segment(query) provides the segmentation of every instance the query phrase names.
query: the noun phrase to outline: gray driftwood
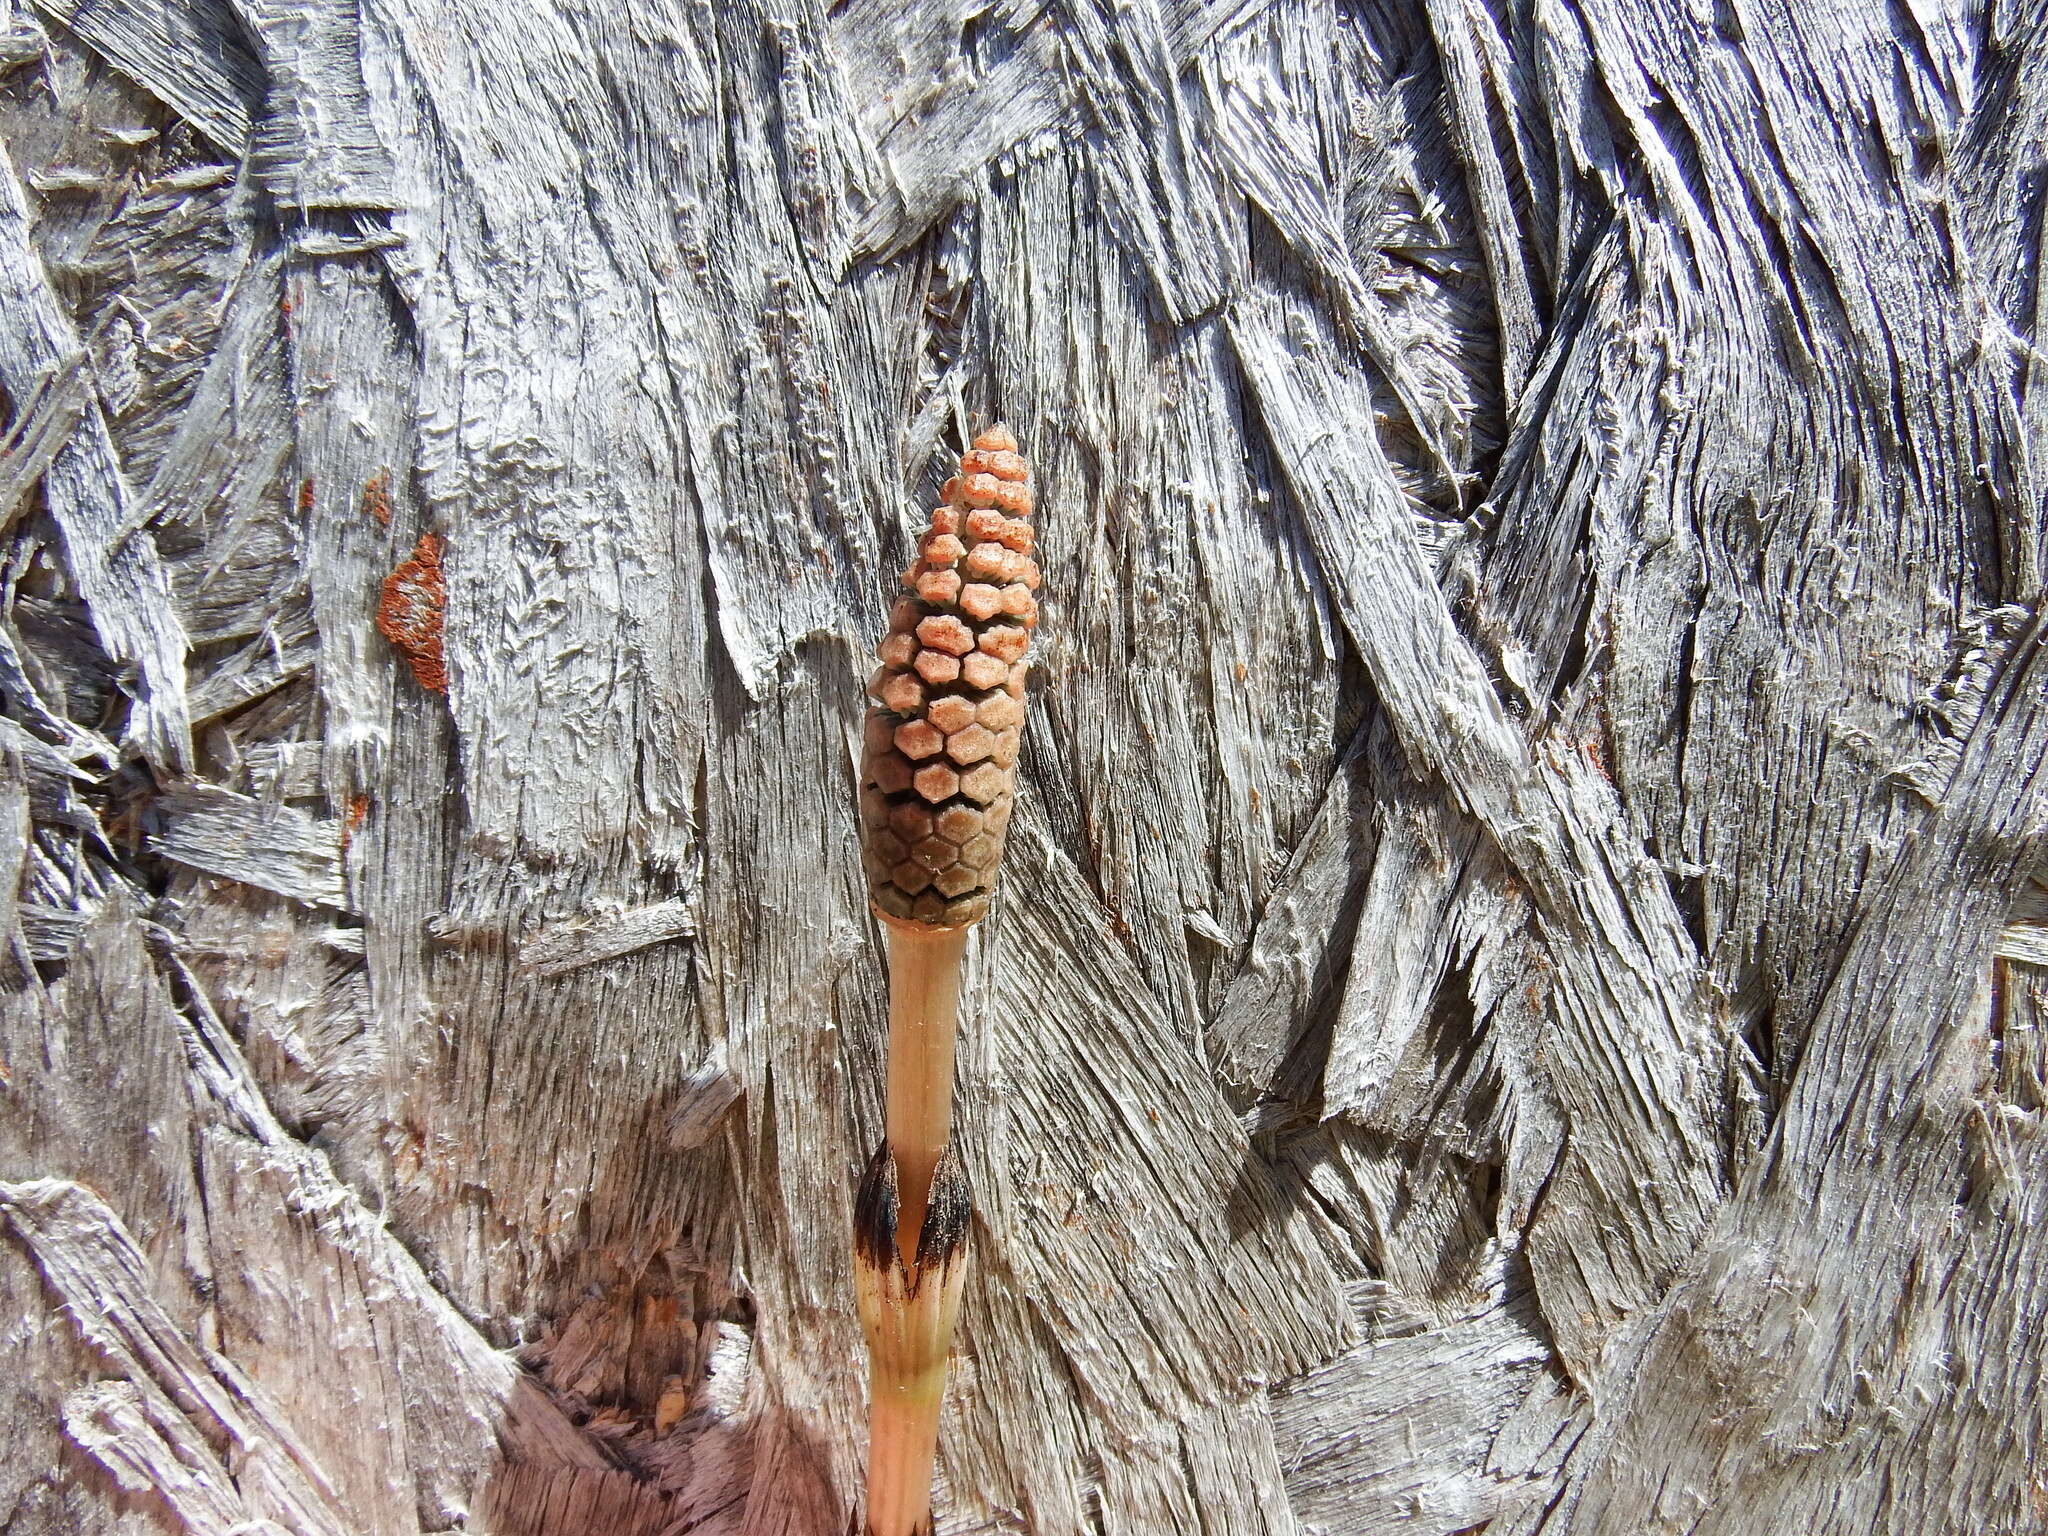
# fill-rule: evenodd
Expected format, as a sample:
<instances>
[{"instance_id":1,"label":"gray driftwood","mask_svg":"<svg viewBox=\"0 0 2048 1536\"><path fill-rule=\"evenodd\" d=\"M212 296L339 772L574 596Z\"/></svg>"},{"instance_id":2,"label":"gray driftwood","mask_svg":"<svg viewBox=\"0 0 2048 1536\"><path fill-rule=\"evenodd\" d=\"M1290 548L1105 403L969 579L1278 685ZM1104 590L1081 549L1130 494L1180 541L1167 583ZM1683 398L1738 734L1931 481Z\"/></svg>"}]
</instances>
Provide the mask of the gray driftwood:
<instances>
[{"instance_id":1,"label":"gray driftwood","mask_svg":"<svg viewBox=\"0 0 2048 1536\"><path fill-rule=\"evenodd\" d=\"M961 1126L979 1212L937 1496L941 1533L1129 1536L2015 1536L2047 1525L2048 893L2037 879L2048 742L2040 252L2048 115L2048 4L1594 0L837 1L13 0L0 24L0 1533L841 1536L860 1482L863 1371L847 1266L851 1187L879 1128L882 973L854 850L859 684L913 525L963 424L1006 418L1040 473L1046 616L1006 892L971 952Z\"/></svg>"}]
</instances>

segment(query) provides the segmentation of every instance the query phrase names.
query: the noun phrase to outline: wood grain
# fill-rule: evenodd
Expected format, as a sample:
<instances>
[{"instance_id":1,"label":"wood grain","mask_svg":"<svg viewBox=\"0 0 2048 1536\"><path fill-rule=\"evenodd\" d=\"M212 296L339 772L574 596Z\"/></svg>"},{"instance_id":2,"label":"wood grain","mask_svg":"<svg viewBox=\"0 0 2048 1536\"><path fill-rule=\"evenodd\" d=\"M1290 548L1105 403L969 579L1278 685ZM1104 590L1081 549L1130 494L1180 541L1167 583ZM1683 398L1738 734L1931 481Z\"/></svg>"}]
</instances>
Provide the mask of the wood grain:
<instances>
[{"instance_id":1,"label":"wood grain","mask_svg":"<svg viewBox=\"0 0 2048 1536\"><path fill-rule=\"evenodd\" d=\"M841 1536L860 1481L862 1364L846 1252L855 1176L879 1134L884 988L855 836L862 676L949 451L998 418L1031 450L1045 587L1005 887L968 953L958 1135L978 1209L938 1471L940 1532L1124 1536L1728 1536L1760 1530L2020 1536L2042 1519L2044 981L2041 252L2048 7L1280 0L471 5L467 0L31 0L0 17L0 1297L0 1528L7 1536L194 1531Z\"/></svg>"}]
</instances>

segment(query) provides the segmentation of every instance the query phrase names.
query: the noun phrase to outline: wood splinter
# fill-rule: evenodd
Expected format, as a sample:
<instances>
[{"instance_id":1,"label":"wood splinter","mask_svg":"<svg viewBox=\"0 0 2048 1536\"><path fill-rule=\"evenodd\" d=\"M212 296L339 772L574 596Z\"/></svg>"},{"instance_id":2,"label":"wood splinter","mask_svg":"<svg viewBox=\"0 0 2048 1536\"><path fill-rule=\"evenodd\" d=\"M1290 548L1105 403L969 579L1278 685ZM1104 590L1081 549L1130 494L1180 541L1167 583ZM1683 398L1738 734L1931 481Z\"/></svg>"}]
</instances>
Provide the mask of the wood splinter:
<instances>
[{"instance_id":1,"label":"wood splinter","mask_svg":"<svg viewBox=\"0 0 2048 1536\"><path fill-rule=\"evenodd\" d=\"M1024 711L1025 651L1038 614L1028 471L1011 433L999 424L977 437L931 518L880 648L864 730L861 800L863 855L873 907L886 926L891 1015L884 1139L867 1166L856 1201L854 1255L858 1300L871 1362L867 1536L929 1536L930 1492L947 1358L962 1291L971 1194L950 1141L960 968L968 928L988 911L1009 819Z\"/></svg>"}]
</instances>

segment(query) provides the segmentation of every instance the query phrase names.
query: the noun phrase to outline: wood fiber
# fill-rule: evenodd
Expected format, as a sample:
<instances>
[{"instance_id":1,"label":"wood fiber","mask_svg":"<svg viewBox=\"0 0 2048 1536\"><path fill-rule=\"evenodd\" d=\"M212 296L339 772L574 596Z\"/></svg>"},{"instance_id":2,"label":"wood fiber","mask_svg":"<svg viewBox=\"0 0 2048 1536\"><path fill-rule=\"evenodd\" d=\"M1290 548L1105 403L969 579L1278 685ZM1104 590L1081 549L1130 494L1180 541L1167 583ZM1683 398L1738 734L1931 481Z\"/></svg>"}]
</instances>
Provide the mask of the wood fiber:
<instances>
[{"instance_id":1,"label":"wood fiber","mask_svg":"<svg viewBox=\"0 0 2048 1536\"><path fill-rule=\"evenodd\" d=\"M860 1484L864 1373L848 1265L856 1177L879 1132L884 990L859 829L865 674L954 455L999 419L1031 465L1037 621L1025 698L978 682L1002 740L1006 875L969 949L958 1144L977 1203L935 1504L942 1536L2016 1536L2042 1528L2048 1317L2048 928L2041 285L2048 3L1696 5L1674 0L646 0L18 0L0 11L0 1330L0 1532L7 1536L841 1536Z\"/></svg>"}]
</instances>

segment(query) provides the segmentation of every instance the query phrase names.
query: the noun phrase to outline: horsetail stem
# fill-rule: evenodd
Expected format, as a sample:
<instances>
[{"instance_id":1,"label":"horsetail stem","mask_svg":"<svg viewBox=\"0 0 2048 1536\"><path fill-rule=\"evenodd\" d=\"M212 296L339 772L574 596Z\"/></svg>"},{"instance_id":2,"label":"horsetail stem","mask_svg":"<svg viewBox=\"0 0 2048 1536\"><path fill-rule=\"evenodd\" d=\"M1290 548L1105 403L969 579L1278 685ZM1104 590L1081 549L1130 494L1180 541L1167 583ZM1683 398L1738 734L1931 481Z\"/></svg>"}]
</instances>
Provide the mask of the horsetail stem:
<instances>
[{"instance_id":1,"label":"horsetail stem","mask_svg":"<svg viewBox=\"0 0 2048 1536\"><path fill-rule=\"evenodd\" d=\"M1011 811L1024 706L1025 650L1038 614L1028 471L1008 430L996 425L975 439L907 570L868 692L876 704L865 717L861 792L863 855L873 907L884 923L889 953L890 1023L885 1138L869 1162L856 1203L854 1272L872 1368L867 1536L923 1536L931 1530L930 1489L947 1355L961 1295L971 1195L949 1141L960 966L968 927L987 913Z\"/></svg>"}]
</instances>

